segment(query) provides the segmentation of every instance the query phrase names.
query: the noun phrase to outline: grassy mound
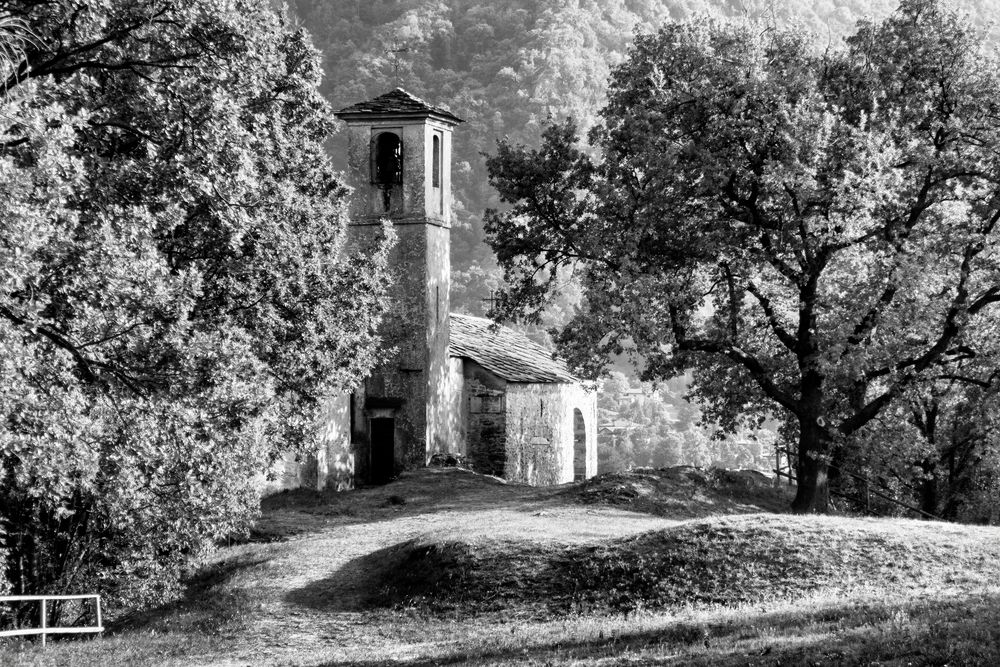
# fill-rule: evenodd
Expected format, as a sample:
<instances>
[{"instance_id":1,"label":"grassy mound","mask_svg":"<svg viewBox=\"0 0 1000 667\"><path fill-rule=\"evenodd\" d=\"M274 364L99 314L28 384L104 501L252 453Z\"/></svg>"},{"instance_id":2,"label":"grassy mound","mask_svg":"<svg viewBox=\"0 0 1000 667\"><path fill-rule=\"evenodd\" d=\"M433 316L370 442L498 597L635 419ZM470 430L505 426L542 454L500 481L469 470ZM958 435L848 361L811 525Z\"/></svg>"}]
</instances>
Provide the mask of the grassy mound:
<instances>
[{"instance_id":1,"label":"grassy mound","mask_svg":"<svg viewBox=\"0 0 1000 667\"><path fill-rule=\"evenodd\" d=\"M619 506L634 511L675 518L699 518L722 514L741 514L765 512L787 512L791 499L789 488L785 486L773 487L771 478L754 471L731 471L680 466L671 468L647 469L599 475L568 491L581 503Z\"/></svg>"},{"instance_id":2,"label":"grassy mound","mask_svg":"<svg viewBox=\"0 0 1000 667\"><path fill-rule=\"evenodd\" d=\"M832 517L797 517L758 514L700 520L597 546L541 546L535 543L463 539L452 534L426 536L398 546L392 566L383 571L377 604L426 606L432 610L514 611L566 612L598 610L629 611L697 603L735 605L780 599L793 600L815 592L841 593L855 590L873 593L914 595L974 591L1000 579L1000 534L999 530L902 520L867 520Z\"/></svg>"}]
</instances>

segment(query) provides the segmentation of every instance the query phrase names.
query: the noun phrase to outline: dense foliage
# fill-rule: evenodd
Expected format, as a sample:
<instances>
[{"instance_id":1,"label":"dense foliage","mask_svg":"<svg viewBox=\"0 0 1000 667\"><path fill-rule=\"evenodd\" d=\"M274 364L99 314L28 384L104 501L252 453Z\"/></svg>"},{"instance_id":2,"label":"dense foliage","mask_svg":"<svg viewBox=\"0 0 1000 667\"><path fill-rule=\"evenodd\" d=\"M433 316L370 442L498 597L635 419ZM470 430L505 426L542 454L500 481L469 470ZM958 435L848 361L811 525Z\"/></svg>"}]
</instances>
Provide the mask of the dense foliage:
<instances>
[{"instance_id":1,"label":"dense foliage","mask_svg":"<svg viewBox=\"0 0 1000 667\"><path fill-rule=\"evenodd\" d=\"M695 391L708 415L731 428L779 414L796 445L797 511L825 511L828 501L828 474L844 469L844 457L866 439L885 440L878 421L985 355L1000 290L997 237L1000 184L1000 107L981 91L997 88L1000 70L973 27L932 0L907 0L885 22L862 22L843 48L823 49L801 30L704 19L667 25L656 33L638 38L628 60L611 78L608 102L589 138L600 158L578 150L573 122L551 124L536 151L504 141L488 163L492 182L512 209L488 216L487 231L511 287L500 306L508 316L534 316L543 308L570 269L582 277L585 299L582 309L561 332L560 345L582 371L599 373L613 356L629 350L644 365L647 378L669 377L694 367ZM906 447L890 437L886 442L898 452Z\"/></svg>"},{"instance_id":2,"label":"dense foliage","mask_svg":"<svg viewBox=\"0 0 1000 667\"><path fill-rule=\"evenodd\" d=\"M0 534L11 555L3 578L19 593L102 591L114 599L135 602L159 599L171 591L186 560L219 539L244 531L255 513L260 482L279 450L309 445L321 398L358 380L373 364L386 284L387 241L352 257L345 252L346 194L322 148L332 129L329 106L319 93L319 56L303 31L290 32L265 0L111 0L54 3L3 1L0 12L19 19L35 33L6 75L6 95L0 113Z\"/></svg>"},{"instance_id":3,"label":"dense foliage","mask_svg":"<svg viewBox=\"0 0 1000 667\"><path fill-rule=\"evenodd\" d=\"M501 3L478 0L342 0L292 0L289 4L324 53L325 77L321 90L337 109L379 95L399 85L436 104L443 104L467 121L456 136L454 182L457 224L452 236L453 306L476 315L484 312L490 290L497 288L501 279L492 254L483 242L482 211L500 205L494 190L487 186L487 174L481 152L493 152L495 140L508 136L512 142L537 143L546 118L573 116L584 131L593 125L606 99L607 80L613 68L623 60L636 32L651 32L668 20L687 20L698 16L758 18L783 25L793 21L814 32L824 44L836 45L864 17L885 18L896 5L896 0L574 0L509 0ZM969 12L978 23L987 24L1000 10L995 0L958 0L954 5ZM334 159L346 153L343 134L332 143ZM565 322L569 310L547 313L549 321Z\"/></svg>"},{"instance_id":4,"label":"dense foliage","mask_svg":"<svg viewBox=\"0 0 1000 667\"><path fill-rule=\"evenodd\" d=\"M916 506L925 513L949 519L981 523L1000 523L1000 428L999 378L994 316L975 331L975 347L931 380L911 388L906 395L874 420L848 448L843 457L865 472L866 479L846 478L841 485L858 498L864 496L868 506L872 503L872 490ZM881 513L899 511L898 507L875 498L875 510Z\"/></svg>"}]
</instances>

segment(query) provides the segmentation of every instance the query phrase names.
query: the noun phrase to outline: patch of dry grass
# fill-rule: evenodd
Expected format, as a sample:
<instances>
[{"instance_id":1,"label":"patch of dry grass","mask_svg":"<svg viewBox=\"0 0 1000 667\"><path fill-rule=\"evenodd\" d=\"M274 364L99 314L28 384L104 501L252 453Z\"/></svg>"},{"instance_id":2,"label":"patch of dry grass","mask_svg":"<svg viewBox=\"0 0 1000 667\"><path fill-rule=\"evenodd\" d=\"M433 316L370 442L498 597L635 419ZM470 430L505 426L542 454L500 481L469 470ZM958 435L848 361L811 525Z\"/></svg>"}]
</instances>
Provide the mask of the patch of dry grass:
<instances>
[{"instance_id":1,"label":"patch of dry grass","mask_svg":"<svg viewBox=\"0 0 1000 667\"><path fill-rule=\"evenodd\" d=\"M467 612L515 611L539 616L584 611L629 611L692 604L736 605L798 598L814 592L829 594L872 589L884 595L904 594L929 596L960 591L973 592L1000 580L1000 530L914 521L758 514L697 520L611 542L564 547L530 541L467 539L450 532L414 539L379 557L387 567L379 572L381 595L371 601L396 606L425 605L429 611L446 613L460 607Z\"/></svg>"},{"instance_id":2,"label":"patch of dry grass","mask_svg":"<svg viewBox=\"0 0 1000 667\"><path fill-rule=\"evenodd\" d=\"M499 621L487 628L476 624L477 642L461 641L449 651L439 650L408 662L412 665L451 664L494 665L663 665L727 666L764 665L1000 665L1000 589L994 588L976 597L954 596L914 600L896 596L876 599L857 592L850 596L811 595L793 602L783 601L767 605L701 606L625 615L575 614L556 621ZM318 663L326 665L388 663L373 660Z\"/></svg>"},{"instance_id":3,"label":"patch of dry grass","mask_svg":"<svg viewBox=\"0 0 1000 667\"><path fill-rule=\"evenodd\" d=\"M186 599L130 620L94 642L54 642L43 652L32 643L0 645L0 665L579 665L1000 664L1000 530L903 520L878 520L765 514L769 489L732 480L682 481L671 491L669 475L604 478L581 485L534 490L451 469L414 472L387 486L334 495L297 492L268 498L256 541L225 548L191 580ZM626 498L638 487L655 490L643 496L656 516L627 511L644 505ZM705 516L709 506L756 514Z\"/></svg>"},{"instance_id":4,"label":"patch of dry grass","mask_svg":"<svg viewBox=\"0 0 1000 667\"><path fill-rule=\"evenodd\" d=\"M795 491L786 485L773 486L769 478L755 471L731 471L716 469L705 470L688 466L681 466L673 468L644 469L623 473L609 473L595 477L565 492L569 498L587 504L615 505L635 511L674 518L698 518L728 514L758 513L762 512L785 513L790 504Z\"/></svg>"}]
</instances>

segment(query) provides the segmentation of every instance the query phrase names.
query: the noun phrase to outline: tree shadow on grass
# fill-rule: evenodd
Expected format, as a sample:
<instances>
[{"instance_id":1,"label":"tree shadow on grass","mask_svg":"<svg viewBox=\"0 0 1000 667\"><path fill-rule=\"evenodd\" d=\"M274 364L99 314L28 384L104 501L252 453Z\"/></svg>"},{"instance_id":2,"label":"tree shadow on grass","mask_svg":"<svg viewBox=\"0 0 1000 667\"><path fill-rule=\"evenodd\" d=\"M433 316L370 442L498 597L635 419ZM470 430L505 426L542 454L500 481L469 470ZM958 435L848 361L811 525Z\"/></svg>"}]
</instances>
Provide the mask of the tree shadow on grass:
<instances>
[{"instance_id":1,"label":"tree shadow on grass","mask_svg":"<svg viewBox=\"0 0 1000 667\"><path fill-rule=\"evenodd\" d=\"M200 632L214 632L225 626L243 626L239 621L242 610L254 602L247 593L235 587L226 585L241 573L266 563L271 559L267 555L255 554L229 558L199 569L184 581L185 590L180 598L161 606L128 614L107 624L107 631L113 633L129 630L159 629L168 630L196 630Z\"/></svg>"},{"instance_id":2,"label":"tree shadow on grass","mask_svg":"<svg viewBox=\"0 0 1000 667\"><path fill-rule=\"evenodd\" d=\"M612 636L581 639L571 638L536 644L520 635L507 642L493 639L488 646L459 646L456 650L402 661L397 658L320 663L317 667L408 665L412 667L460 664L494 665L507 664L574 664L600 661L601 665L628 664L664 664L740 666L751 665L945 665L1000 665L1000 598L996 594L976 597L949 597L896 603L873 600L832 604L813 609L800 608L774 612L740 613L735 610L706 615L706 622L685 621L652 630L628 631L624 622Z\"/></svg>"},{"instance_id":3,"label":"tree shadow on grass","mask_svg":"<svg viewBox=\"0 0 1000 667\"><path fill-rule=\"evenodd\" d=\"M387 605L386 593L381 588L388 575L402 567L407 559L407 542L393 546L375 551L349 561L329 576L288 592L284 597L287 602L321 612L357 612Z\"/></svg>"},{"instance_id":4,"label":"tree shadow on grass","mask_svg":"<svg viewBox=\"0 0 1000 667\"><path fill-rule=\"evenodd\" d=\"M417 537L353 559L328 576L287 593L284 601L324 613L410 609L433 616L460 614L467 618L495 613L515 605L520 613L543 618L554 612L557 592L569 589L559 568L569 552L560 547L520 544L515 549L501 544L482 547L459 540L427 541ZM570 608L563 595L558 599L563 613Z\"/></svg>"},{"instance_id":5,"label":"tree shadow on grass","mask_svg":"<svg viewBox=\"0 0 1000 667\"><path fill-rule=\"evenodd\" d=\"M483 600L496 598L496 591L509 585L509 580L498 579L491 568L486 577L473 570L475 560L470 545L461 542L423 543L417 539L402 542L350 560L328 576L286 593L283 599L288 603L325 613L376 611L418 607L432 615L459 610L468 615L475 615L493 607ZM507 570L514 576L520 571L529 569L520 564ZM532 579L536 580L540 577L533 574Z\"/></svg>"}]
</instances>

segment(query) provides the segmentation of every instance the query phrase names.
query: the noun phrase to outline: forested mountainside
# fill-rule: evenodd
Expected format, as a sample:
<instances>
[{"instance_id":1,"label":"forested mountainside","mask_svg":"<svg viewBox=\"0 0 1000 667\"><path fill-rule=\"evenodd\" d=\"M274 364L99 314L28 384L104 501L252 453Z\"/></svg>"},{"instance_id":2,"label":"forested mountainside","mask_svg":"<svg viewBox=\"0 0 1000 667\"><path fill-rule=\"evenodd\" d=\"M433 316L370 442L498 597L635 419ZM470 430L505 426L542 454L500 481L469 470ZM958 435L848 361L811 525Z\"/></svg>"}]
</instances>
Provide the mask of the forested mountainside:
<instances>
[{"instance_id":1,"label":"forested mountainside","mask_svg":"<svg viewBox=\"0 0 1000 667\"><path fill-rule=\"evenodd\" d=\"M290 13L308 30L325 57L324 93L337 109L401 86L432 103L448 107L468 122L456 134L454 164L454 192L457 223L452 239L453 309L480 315L498 277L490 250L483 242L481 218L484 209L498 204L487 182L482 152L493 152L496 139L505 136L526 143L534 143L547 116L573 116L584 129L592 124L602 104L608 73L623 59L635 31L651 31L664 22L704 15L732 17L743 15L781 23L796 21L815 34L820 45L837 44L863 17L882 18L895 8L896 0L506 0L502 2L462 0L290 0ZM998 0L963 0L955 4L985 26L1000 8ZM341 159L345 146L337 142L330 147L335 160Z\"/></svg>"}]
</instances>

